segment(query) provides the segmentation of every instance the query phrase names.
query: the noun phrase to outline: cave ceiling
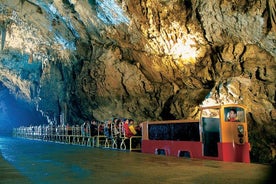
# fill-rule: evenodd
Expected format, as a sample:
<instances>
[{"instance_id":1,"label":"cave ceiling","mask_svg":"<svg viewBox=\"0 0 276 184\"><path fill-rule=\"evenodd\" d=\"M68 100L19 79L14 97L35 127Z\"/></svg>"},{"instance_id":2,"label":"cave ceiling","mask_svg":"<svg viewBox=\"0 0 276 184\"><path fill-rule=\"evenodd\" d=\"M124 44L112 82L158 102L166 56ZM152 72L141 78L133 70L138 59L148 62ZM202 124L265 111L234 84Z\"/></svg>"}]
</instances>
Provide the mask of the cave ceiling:
<instances>
[{"instance_id":1,"label":"cave ceiling","mask_svg":"<svg viewBox=\"0 0 276 184\"><path fill-rule=\"evenodd\" d=\"M13 95L34 105L51 122L60 120L71 123L80 123L84 120L93 118L103 120L113 117L128 117L139 121L159 119L165 119L198 118L198 110L201 105L236 103L247 105L249 120L258 123L264 123L275 122L276 118L275 106L276 48L276 4L274 0L131 0L0 0L0 28L1 34L0 41L0 81Z\"/></svg>"}]
</instances>

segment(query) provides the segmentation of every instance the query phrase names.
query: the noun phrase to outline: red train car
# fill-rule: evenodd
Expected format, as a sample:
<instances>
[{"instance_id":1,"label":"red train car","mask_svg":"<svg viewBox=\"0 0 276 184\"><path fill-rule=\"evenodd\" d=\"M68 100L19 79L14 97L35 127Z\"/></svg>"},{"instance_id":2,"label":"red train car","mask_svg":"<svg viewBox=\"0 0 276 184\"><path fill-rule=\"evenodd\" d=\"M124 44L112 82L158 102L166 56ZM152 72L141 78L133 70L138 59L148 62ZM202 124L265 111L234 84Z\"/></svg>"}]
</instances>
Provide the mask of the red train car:
<instances>
[{"instance_id":1,"label":"red train car","mask_svg":"<svg viewBox=\"0 0 276 184\"><path fill-rule=\"evenodd\" d=\"M248 136L246 116L246 110L244 106L235 104L230 104L226 105L220 105L204 107L199 108L201 111L200 120L181 120L161 121L145 122L143 123L142 140L142 152L161 155L168 155L180 157L185 157L216 160L232 162L241 162L250 163L250 158L249 154L250 150L250 145L248 141Z\"/></svg>"}]
</instances>

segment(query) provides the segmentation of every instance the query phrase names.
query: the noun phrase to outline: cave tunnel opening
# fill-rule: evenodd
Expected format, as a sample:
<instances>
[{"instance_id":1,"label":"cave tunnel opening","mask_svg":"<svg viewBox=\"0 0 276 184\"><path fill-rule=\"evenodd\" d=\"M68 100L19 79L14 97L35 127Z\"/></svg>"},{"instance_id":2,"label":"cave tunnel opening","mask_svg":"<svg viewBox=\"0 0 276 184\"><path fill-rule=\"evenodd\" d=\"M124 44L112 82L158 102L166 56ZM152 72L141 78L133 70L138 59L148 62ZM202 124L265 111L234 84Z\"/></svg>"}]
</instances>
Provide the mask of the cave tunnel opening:
<instances>
[{"instance_id":1,"label":"cave tunnel opening","mask_svg":"<svg viewBox=\"0 0 276 184\"><path fill-rule=\"evenodd\" d=\"M16 127L23 126L36 125L47 124L47 118L42 116L41 112L37 111L34 105L31 104L27 102L22 99L17 98L13 95L11 93L8 88L3 85L3 83L0 83L0 135L3 134L10 134L12 133L12 129Z\"/></svg>"}]
</instances>

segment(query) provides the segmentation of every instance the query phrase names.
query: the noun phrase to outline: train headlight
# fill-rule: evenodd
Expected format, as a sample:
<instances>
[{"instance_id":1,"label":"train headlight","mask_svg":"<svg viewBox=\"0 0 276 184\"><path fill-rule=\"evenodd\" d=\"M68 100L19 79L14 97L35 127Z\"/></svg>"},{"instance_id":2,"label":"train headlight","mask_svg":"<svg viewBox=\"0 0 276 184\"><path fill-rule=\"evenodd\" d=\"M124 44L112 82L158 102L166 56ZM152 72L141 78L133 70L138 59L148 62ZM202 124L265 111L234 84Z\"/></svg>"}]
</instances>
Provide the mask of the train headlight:
<instances>
[{"instance_id":1,"label":"train headlight","mask_svg":"<svg viewBox=\"0 0 276 184\"><path fill-rule=\"evenodd\" d=\"M237 129L239 134L244 134L244 129L243 125L238 125Z\"/></svg>"},{"instance_id":2,"label":"train headlight","mask_svg":"<svg viewBox=\"0 0 276 184\"><path fill-rule=\"evenodd\" d=\"M244 138L244 126L242 125L238 125L237 130L238 131L239 143L242 144L244 143L243 136Z\"/></svg>"}]
</instances>

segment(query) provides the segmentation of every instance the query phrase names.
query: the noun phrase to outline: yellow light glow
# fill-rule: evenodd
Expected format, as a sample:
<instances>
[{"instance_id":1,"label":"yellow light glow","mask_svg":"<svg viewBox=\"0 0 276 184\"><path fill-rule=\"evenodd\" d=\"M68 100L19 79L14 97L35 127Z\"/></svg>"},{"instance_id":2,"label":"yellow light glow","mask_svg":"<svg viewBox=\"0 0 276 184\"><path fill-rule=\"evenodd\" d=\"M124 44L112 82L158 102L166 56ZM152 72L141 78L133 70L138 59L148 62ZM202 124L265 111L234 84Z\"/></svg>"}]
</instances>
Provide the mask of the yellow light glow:
<instances>
[{"instance_id":1,"label":"yellow light glow","mask_svg":"<svg viewBox=\"0 0 276 184\"><path fill-rule=\"evenodd\" d=\"M170 55L171 53L176 60L177 58L180 59L189 61L193 61L194 63L197 53L196 49L197 50L195 46L196 44L191 38L187 38L184 44L183 40L178 40L178 42L172 47Z\"/></svg>"}]
</instances>

